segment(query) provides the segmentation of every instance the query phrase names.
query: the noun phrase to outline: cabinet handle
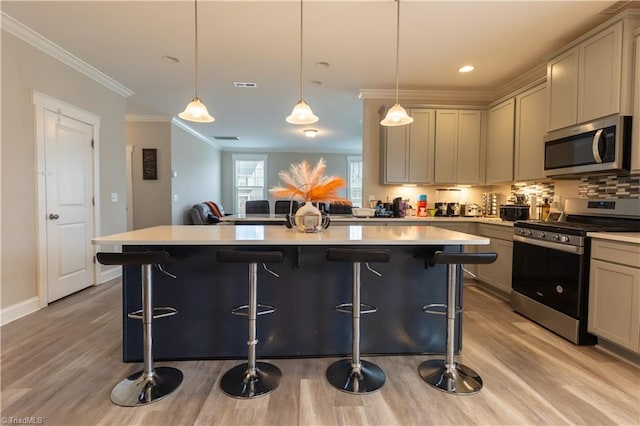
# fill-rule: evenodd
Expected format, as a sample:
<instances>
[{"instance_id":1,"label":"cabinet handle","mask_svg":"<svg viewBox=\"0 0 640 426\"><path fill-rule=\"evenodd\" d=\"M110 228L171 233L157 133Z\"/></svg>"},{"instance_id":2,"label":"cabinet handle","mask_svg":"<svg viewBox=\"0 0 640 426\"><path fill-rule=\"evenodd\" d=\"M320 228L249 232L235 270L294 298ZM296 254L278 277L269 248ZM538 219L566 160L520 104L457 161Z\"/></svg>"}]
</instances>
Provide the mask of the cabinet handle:
<instances>
[{"instance_id":1,"label":"cabinet handle","mask_svg":"<svg viewBox=\"0 0 640 426\"><path fill-rule=\"evenodd\" d=\"M49 214L49 216L50 221L51 220L55 220L59 219L59 215L58 214L54 214L53 213Z\"/></svg>"}]
</instances>

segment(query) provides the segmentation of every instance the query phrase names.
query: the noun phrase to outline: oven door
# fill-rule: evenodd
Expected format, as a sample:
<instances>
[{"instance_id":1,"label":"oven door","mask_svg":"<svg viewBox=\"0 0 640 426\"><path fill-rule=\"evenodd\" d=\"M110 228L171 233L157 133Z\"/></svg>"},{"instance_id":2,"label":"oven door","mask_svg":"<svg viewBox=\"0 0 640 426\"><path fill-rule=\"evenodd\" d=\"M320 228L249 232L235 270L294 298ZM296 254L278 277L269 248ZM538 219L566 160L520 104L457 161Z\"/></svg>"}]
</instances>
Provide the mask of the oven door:
<instances>
[{"instance_id":1,"label":"oven door","mask_svg":"<svg viewBox=\"0 0 640 426\"><path fill-rule=\"evenodd\" d=\"M531 239L515 235L513 244L512 285L513 290L551 308L577 319L581 317L582 299L586 290L588 277L587 258L582 247L578 247Z\"/></svg>"}]
</instances>

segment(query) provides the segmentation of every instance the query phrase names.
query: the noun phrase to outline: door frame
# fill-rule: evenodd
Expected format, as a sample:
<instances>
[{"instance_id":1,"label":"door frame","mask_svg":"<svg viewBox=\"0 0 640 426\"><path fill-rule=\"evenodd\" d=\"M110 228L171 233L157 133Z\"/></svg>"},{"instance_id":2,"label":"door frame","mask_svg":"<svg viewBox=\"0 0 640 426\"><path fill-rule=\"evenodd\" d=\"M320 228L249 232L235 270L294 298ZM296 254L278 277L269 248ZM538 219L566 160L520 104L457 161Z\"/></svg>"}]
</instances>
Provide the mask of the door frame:
<instances>
[{"instance_id":1,"label":"door frame","mask_svg":"<svg viewBox=\"0 0 640 426\"><path fill-rule=\"evenodd\" d=\"M36 144L36 182L37 190L36 209L37 213L36 230L38 242L36 252L38 295L41 309L48 305L47 240L46 177L45 160L45 133L44 110L49 110L92 126L93 150L92 158L93 180L92 184L93 196L93 223L92 236L100 235L100 204L99 181L99 137L100 117L92 113L42 93L34 90L32 94L32 101L35 110ZM98 283L96 266L95 261L90 264L92 271L92 285ZM95 260L96 247L92 246L93 255Z\"/></svg>"}]
</instances>

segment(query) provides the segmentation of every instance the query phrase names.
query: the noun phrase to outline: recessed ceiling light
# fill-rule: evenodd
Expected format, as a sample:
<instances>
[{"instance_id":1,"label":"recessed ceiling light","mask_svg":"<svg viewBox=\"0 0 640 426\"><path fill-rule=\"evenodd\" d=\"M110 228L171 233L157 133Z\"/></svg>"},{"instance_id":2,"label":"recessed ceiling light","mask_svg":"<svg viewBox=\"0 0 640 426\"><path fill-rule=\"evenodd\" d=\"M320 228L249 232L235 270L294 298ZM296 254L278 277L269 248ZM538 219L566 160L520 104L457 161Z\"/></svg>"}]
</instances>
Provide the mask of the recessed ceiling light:
<instances>
[{"instance_id":1,"label":"recessed ceiling light","mask_svg":"<svg viewBox=\"0 0 640 426\"><path fill-rule=\"evenodd\" d=\"M470 65L466 65L461 67L457 70L461 73L466 73L470 72L474 70L474 66Z\"/></svg>"},{"instance_id":2,"label":"recessed ceiling light","mask_svg":"<svg viewBox=\"0 0 640 426\"><path fill-rule=\"evenodd\" d=\"M179 63L181 61L176 57L167 55L163 55L165 56L162 56L162 60L168 63L172 63L173 64Z\"/></svg>"},{"instance_id":3,"label":"recessed ceiling light","mask_svg":"<svg viewBox=\"0 0 640 426\"><path fill-rule=\"evenodd\" d=\"M318 132L318 130L314 129L306 129L304 130L303 131L304 135L309 138L314 138L317 136Z\"/></svg>"}]
</instances>

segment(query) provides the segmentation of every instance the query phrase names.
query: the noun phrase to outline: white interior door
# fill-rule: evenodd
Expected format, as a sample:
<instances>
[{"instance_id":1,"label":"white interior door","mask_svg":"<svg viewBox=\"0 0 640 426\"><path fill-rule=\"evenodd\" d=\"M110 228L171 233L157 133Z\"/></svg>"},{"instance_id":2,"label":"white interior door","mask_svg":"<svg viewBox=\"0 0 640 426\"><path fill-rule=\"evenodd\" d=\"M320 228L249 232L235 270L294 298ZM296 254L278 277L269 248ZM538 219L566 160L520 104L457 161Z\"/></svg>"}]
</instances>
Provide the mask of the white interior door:
<instances>
[{"instance_id":1,"label":"white interior door","mask_svg":"<svg viewBox=\"0 0 640 426\"><path fill-rule=\"evenodd\" d=\"M92 126L57 113L45 109L44 114L45 159L46 175L46 214L48 303L59 299L93 284L93 253L91 245L91 239L93 235L93 210L92 199L93 195Z\"/></svg>"}]
</instances>

